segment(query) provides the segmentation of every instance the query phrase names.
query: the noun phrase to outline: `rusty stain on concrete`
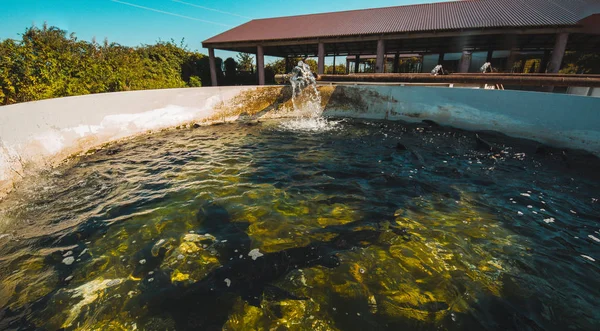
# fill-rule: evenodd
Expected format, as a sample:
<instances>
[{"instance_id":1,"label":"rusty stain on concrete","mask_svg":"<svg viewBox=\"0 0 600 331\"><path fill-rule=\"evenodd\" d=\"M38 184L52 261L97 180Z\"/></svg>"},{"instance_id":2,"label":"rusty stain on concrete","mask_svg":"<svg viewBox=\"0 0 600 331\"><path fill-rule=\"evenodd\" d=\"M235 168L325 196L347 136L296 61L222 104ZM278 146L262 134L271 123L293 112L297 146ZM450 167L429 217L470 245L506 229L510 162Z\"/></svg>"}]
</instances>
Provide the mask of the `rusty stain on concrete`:
<instances>
[{"instance_id":1,"label":"rusty stain on concrete","mask_svg":"<svg viewBox=\"0 0 600 331\"><path fill-rule=\"evenodd\" d=\"M214 114L202 120L202 124L218 122L254 120L261 118L278 118L295 116L292 98L292 90L291 86L269 86L243 91L231 99L224 102L220 103L214 107ZM326 109L331 101L331 98L339 87L331 86L319 86L318 88L321 98L321 106ZM301 108L303 100L300 97L296 104Z\"/></svg>"},{"instance_id":2,"label":"rusty stain on concrete","mask_svg":"<svg viewBox=\"0 0 600 331\"><path fill-rule=\"evenodd\" d=\"M291 98L292 94L291 87L277 86L270 86L262 88L257 88L250 90L243 91L239 94L231 99L214 106L214 114L202 120L203 123L218 121L224 121L234 118L235 120L254 119L261 117L267 113L280 111L291 106Z\"/></svg>"},{"instance_id":3,"label":"rusty stain on concrete","mask_svg":"<svg viewBox=\"0 0 600 331\"><path fill-rule=\"evenodd\" d=\"M360 113L365 113L369 111L369 107L374 105L388 103L395 103L399 102L390 96L383 95L374 90L357 87L339 85L331 88L331 94L325 107L325 111L331 109L345 111L356 111Z\"/></svg>"}]
</instances>

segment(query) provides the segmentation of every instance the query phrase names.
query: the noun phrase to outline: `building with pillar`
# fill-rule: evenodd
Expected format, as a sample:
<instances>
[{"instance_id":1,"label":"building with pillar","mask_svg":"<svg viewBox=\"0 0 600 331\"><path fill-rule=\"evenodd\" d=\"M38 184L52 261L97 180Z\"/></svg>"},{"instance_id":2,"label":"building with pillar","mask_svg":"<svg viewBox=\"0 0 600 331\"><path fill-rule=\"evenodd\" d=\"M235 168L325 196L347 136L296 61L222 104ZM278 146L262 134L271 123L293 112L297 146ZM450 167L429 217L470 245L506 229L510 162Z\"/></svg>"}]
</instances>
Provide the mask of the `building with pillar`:
<instances>
[{"instance_id":1,"label":"building with pillar","mask_svg":"<svg viewBox=\"0 0 600 331\"><path fill-rule=\"evenodd\" d=\"M484 59L491 61L502 58L503 70L512 72L520 57L538 54L539 58L533 65L522 64L523 72L540 71L554 73L559 71L565 51L600 52L600 0L470 0L368 9L252 20L204 41L202 46L209 49L212 84L217 85L214 62L214 49L218 49L257 54L258 84L264 84L264 55L287 58L300 57L318 57L318 74L324 73L324 60L326 56L354 56L356 60L354 68L347 69L349 73L358 72L361 56L375 56L377 73L385 72L387 55L417 54L423 59L422 70L427 73L437 63L447 63L455 72L473 72L475 60ZM398 66L393 64L395 73Z\"/></svg>"}]
</instances>

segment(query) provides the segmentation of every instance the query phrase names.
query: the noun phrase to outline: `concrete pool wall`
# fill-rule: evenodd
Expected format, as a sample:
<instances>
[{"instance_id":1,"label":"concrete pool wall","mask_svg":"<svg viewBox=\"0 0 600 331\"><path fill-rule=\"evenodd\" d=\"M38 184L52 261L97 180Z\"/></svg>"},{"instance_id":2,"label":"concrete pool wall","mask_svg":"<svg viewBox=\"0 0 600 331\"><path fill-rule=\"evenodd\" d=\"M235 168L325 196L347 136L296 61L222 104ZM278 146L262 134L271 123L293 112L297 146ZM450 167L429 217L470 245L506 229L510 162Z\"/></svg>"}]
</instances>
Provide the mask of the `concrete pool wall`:
<instances>
[{"instance_id":1,"label":"concrete pool wall","mask_svg":"<svg viewBox=\"0 0 600 331\"><path fill-rule=\"evenodd\" d=\"M50 168L71 155L87 151L109 142L151 131L180 126L188 127L220 121L250 120L294 116L291 88L282 86L233 86L122 92L53 99L0 107L0 198L9 191L16 181L37 170ZM600 98L548 93L437 87L366 85L323 85L319 87L325 116L332 116L411 121L431 120L441 124L469 130L493 130L512 136L531 139L554 146L583 149L600 156Z\"/></svg>"}]
</instances>

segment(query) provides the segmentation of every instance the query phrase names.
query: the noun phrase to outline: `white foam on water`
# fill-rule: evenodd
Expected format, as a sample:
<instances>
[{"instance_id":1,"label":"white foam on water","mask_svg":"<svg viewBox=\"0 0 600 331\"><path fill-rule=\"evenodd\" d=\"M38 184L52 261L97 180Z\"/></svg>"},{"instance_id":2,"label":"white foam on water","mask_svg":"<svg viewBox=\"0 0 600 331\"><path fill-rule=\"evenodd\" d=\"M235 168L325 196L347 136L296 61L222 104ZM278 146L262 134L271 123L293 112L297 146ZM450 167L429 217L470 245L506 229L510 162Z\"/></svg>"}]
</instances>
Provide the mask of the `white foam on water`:
<instances>
[{"instance_id":1,"label":"white foam on water","mask_svg":"<svg viewBox=\"0 0 600 331\"><path fill-rule=\"evenodd\" d=\"M247 254L253 259L251 260L255 260L260 257L264 256L265 255L261 253L258 248L256 248L252 250Z\"/></svg>"},{"instance_id":2,"label":"white foam on water","mask_svg":"<svg viewBox=\"0 0 600 331\"><path fill-rule=\"evenodd\" d=\"M70 265L74 263L75 262L75 258L71 256L65 258L61 261L66 265Z\"/></svg>"},{"instance_id":3,"label":"white foam on water","mask_svg":"<svg viewBox=\"0 0 600 331\"><path fill-rule=\"evenodd\" d=\"M96 279L71 290L67 290L67 292L72 293L72 297L75 298L80 297L81 299L77 304L72 305L67 318L63 325L64 328L69 327L81 313L82 308L92 303L101 296L101 292L110 287L121 284L124 280L122 279Z\"/></svg>"},{"instance_id":4,"label":"white foam on water","mask_svg":"<svg viewBox=\"0 0 600 331\"><path fill-rule=\"evenodd\" d=\"M593 258L589 256L585 255L580 255L586 259L590 260L590 261L594 262L597 261Z\"/></svg>"},{"instance_id":5,"label":"white foam on water","mask_svg":"<svg viewBox=\"0 0 600 331\"><path fill-rule=\"evenodd\" d=\"M315 132L323 132L328 131L334 129L339 122L337 121L330 121L321 117L316 118L302 118L294 119L280 123L280 127L292 131Z\"/></svg>"}]
</instances>

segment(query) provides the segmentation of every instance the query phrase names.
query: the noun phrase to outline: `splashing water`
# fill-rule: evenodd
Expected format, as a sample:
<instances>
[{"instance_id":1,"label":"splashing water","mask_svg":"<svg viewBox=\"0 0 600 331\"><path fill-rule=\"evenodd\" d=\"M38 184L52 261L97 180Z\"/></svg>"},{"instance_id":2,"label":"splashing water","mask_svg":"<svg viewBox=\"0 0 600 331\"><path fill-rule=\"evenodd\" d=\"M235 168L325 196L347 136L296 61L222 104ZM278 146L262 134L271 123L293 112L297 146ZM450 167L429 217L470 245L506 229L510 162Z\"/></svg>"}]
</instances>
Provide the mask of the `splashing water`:
<instances>
[{"instance_id":1,"label":"splashing water","mask_svg":"<svg viewBox=\"0 0 600 331\"><path fill-rule=\"evenodd\" d=\"M290 82L292 86L293 90L293 97L294 97L301 93L303 89L304 89L310 86L316 93L316 80L310 69L308 65L302 61L299 61L296 67L292 71L292 75L290 78ZM318 93L315 94L320 97Z\"/></svg>"},{"instance_id":2,"label":"splashing water","mask_svg":"<svg viewBox=\"0 0 600 331\"><path fill-rule=\"evenodd\" d=\"M292 101L295 113L299 114L298 118L282 123L282 127L289 130L308 131L329 131L337 122L329 121L322 116L323 110L321 103L321 97L316 85L316 80L308 65L300 60L297 65L292 71L290 81L292 88Z\"/></svg>"}]
</instances>

